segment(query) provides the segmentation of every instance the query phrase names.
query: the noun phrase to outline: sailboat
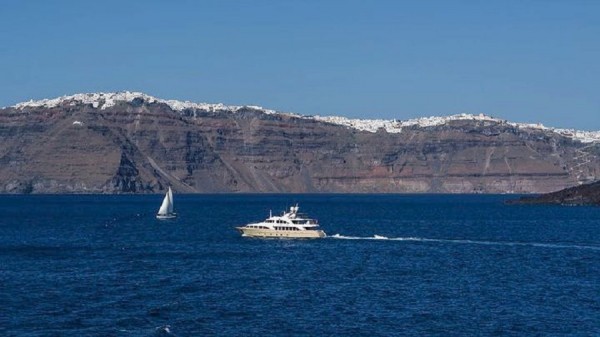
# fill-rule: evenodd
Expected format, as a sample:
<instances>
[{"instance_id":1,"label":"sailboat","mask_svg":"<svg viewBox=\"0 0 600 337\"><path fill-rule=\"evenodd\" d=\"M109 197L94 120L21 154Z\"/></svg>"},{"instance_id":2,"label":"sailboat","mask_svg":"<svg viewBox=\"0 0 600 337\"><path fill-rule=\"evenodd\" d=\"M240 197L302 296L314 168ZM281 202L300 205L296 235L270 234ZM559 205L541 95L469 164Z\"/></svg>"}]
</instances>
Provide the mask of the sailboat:
<instances>
[{"instance_id":1,"label":"sailboat","mask_svg":"<svg viewBox=\"0 0 600 337\"><path fill-rule=\"evenodd\" d=\"M177 217L177 215L174 211L173 206L173 195L170 185L164 198L160 208L156 216L157 219L172 219Z\"/></svg>"}]
</instances>

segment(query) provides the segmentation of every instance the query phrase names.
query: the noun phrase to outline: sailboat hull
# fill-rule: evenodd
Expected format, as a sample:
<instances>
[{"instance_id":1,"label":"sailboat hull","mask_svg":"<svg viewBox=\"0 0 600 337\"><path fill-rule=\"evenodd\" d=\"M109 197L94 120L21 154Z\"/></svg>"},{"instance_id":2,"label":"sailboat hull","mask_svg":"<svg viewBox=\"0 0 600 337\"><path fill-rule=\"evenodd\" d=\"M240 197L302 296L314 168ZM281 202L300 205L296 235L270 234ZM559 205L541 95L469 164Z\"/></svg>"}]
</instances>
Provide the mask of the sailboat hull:
<instances>
[{"instance_id":1,"label":"sailboat hull","mask_svg":"<svg viewBox=\"0 0 600 337\"><path fill-rule=\"evenodd\" d=\"M175 214L158 214L157 213L156 218L160 220L164 220L173 219L177 217L177 215Z\"/></svg>"}]
</instances>

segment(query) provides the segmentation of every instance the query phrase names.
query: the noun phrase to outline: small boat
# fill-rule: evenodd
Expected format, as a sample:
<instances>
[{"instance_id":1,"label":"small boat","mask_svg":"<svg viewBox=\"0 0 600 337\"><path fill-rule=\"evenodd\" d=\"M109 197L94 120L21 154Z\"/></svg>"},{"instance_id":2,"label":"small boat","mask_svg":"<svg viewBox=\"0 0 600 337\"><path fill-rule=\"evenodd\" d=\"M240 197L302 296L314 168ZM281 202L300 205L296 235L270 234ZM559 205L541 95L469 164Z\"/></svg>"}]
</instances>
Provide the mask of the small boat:
<instances>
[{"instance_id":1,"label":"small boat","mask_svg":"<svg viewBox=\"0 0 600 337\"><path fill-rule=\"evenodd\" d=\"M248 224L240 227L235 228L245 237L278 238L321 238L326 237L325 231L319 229L319 225L317 220L306 217L298 213L299 209L298 205L290 207L289 212L285 212L280 216L274 216L270 214L269 218L261 222Z\"/></svg>"},{"instance_id":2,"label":"small boat","mask_svg":"<svg viewBox=\"0 0 600 337\"><path fill-rule=\"evenodd\" d=\"M177 215L174 211L173 204L173 195L170 185L164 198L160 208L156 216L157 219L165 220L166 219L172 219L177 217Z\"/></svg>"}]
</instances>

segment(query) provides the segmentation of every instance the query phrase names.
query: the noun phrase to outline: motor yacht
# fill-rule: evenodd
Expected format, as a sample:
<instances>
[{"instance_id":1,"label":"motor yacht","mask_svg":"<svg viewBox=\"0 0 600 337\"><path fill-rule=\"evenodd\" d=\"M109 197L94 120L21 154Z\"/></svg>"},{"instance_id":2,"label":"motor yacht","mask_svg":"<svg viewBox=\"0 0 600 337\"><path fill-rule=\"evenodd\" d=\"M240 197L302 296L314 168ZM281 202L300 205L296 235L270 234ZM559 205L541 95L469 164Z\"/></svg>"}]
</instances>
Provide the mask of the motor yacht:
<instances>
[{"instance_id":1,"label":"motor yacht","mask_svg":"<svg viewBox=\"0 0 600 337\"><path fill-rule=\"evenodd\" d=\"M284 212L279 216L270 215L266 220L256 223L252 223L236 228L243 236L248 237L277 238L321 238L326 237L325 231L319 229L318 220L309 218L299 213L299 205L291 206L288 212Z\"/></svg>"}]
</instances>

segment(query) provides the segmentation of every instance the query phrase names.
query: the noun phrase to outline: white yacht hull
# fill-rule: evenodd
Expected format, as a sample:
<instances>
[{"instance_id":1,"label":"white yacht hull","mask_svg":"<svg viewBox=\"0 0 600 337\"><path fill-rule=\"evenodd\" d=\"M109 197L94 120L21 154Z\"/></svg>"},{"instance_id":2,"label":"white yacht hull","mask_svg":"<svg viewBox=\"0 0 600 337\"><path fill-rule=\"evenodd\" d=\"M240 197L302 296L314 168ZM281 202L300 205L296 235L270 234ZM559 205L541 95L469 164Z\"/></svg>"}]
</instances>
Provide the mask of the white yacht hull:
<instances>
[{"instance_id":1,"label":"white yacht hull","mask_svg":"<svg viewBox=\"0 0 600 337\"><path fill-rule=\"evenodd\" d=\"M264 229L241 227L235 227L243 236L248 237L271 238L301 238L305 239L322 238L326 237L325 231L319 230L312 230L290 231L284 230Z\"/></svg>"}]
</instances>

